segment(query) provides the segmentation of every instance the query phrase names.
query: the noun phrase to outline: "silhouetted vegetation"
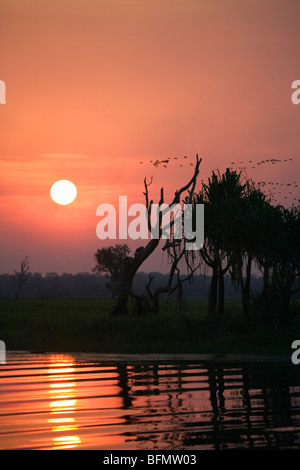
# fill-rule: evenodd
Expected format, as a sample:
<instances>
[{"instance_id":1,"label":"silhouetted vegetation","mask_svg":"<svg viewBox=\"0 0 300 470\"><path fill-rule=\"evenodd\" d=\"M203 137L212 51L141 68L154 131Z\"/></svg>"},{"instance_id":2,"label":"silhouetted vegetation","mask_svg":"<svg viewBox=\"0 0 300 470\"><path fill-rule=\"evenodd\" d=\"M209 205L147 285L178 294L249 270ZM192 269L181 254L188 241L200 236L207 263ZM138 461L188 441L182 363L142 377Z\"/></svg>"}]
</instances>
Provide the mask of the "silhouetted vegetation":
<instances>
[{"instance_id":1,"label":"silhouetted vegetation","mask_svg":"<svg viewBox=\"0 0 300 470\"><path fill-rule=\"evenodd\" d=\"M94 256L96 260L96 265L93 269L94 272L105 273L109 280L109 282L105 285L111 290L112 294L112 298L115 298L117 293L120 288L120 284L124 276L123 269L125 261L131 251L127 244L116 244L115 246L111 246L98 249Z\"/></svg>"},{"instance_id":2,"label":"silhouetted vegetation","mask_svg":"<svg viewBox=\"0 0 300 470\"><path fill-rule=\"evenodd\" d=\"M265 194L240 172L229 169L223 174L213 172L207 184L203 184L201 189L194 199L194 204L204 204L205 212L205 240L204 245L199 254L204 263L212 269L212 273L208 313L221 316L225 314L224 297L224 276L227 271L233 282L238 285L241 295L244 315L262 319L263 311L265 321L271 318L284 326L288 323L291 296L300 290L300 207L285 208L279 205L273 206ZM252 279L251 275L254 264L263 274L263 286L261 292L255 296L251 284Z\"/></svg>"},{"instance_id":3,"label":"silhouetted vegetation","mask_svg":"<svg viewBox=\"0 0 300 470\"><path fill-rule=\"evenodd\" d=\"M183 186L178 190L175 191L174 197L167 209L162 209L155 223L156 227L155 229L156 235L155 237L151 237L145 247L140 247L134 254L134 256L126 257L123 263L122 268L123 275L122 280L119 284L118 296L117 301L112 311L112 315L116 316L119 315L128 314L128 302L132 292L133 281L136 274L143 264L156 249L158 246L165 228L163 225L163 217L164 213L169 212L171 206L181 203L181 195L188 192L190 200L192 200L193 195L201 161L197 154L194 171L192 176L188 183ZM152 211L153 200L150 200L148 188L152 182L152 178L148 184L146 178L144 180L145 193L145 203L147 211L147 220L149 235L153 229ZM161 187L160 195L160 199L157 206L160 208L165 204L164 193L164 189ZM168 227L171 229L174 224L174 219L169 222ZM158 300L157 296L154 300Z\"/></svg>"},{"instance_id":4,"label":"silhouetted vegetation","mask_svg":"<svg viewBox=\"0 0 300 470\"><path fill-rule=\"evenodd\" d=\"M113 315L128 314L128 298L132 296L136 304L135 312L142 313L159 312L159 297L163 294L172 295L177 289L179 302L183 306L183 282L187 280L191 281L195 274L208 271L211 273L208 309L208 314L221 317L225 316L225 276L229 275L232 282L242 297L242 309L245 316L264 322L271 318L284 326L288 323L291 297L300 290L300 206L287 209L280 205L274 206L264 193L241 172L227 168L223 174L213 171L207 183L202 182L199 192L195 193L196 182L201 161L197 155L195 171L189 183L176 192L170 207L181 202L194 205L194 213L197 204L203 204L205 217L205 237L203 246L198 253L187 251L184 230L179 240L174 234L174 219L170 225L170 237L162 247L169 254L170 266L169 278L164 283L153 289L153 276L150 275L142 294L134 293L133 282L139 268L158 246L164 229L161 216L157 221L159 237L150 240L145 248L141 246L132 256L128 256L128 250L120 257L118 251L121 245L98 251L99 260L98 267L99 273L104 271L102 255L109 253L110 264L116 266L118 291L116 304L113 309ZM262 272L263 282L260 292L254 290L252 273L254 267ZM151 213L153 202L149 199L148 188L152 181L148 184L145 179L145 197L148 214L148 225L150 233L152 225ZM182 202L179 198L186 190L188 194ZM183 265L188 274L184 277L181 273ZM163 188L159 207L164 203Z\"/></svg>"},{"instance_id":5,"label":"silhouetted vegetation","mask_svg":"<svg viewBox=\"0 0 300 470\"><path fill-rule=\"evenodd\" d=\"M16 276L18 280L16 289L16 293L15 298L18 299L19 297L20 291L24 283L28 280L31 275L30 270L29 272L30 267L28 258L26 255L25 259L22 260L20 264L20 271L18 271L14 270Z\"/></svg>"}]
</instances>

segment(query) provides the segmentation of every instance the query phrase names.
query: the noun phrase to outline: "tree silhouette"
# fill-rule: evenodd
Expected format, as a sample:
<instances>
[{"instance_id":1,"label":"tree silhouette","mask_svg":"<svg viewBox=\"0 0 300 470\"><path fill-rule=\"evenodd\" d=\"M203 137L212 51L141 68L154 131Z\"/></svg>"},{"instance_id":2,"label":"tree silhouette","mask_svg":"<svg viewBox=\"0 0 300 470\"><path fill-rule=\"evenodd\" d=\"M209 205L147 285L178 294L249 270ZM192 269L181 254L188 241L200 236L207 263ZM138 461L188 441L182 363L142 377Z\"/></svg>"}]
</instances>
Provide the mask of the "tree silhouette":
<instances>
[{"instance_id":1,"label":"tree silhouette","mask_svg":"<svg viewBox=\"0 0 300 470\"><path fill-rule=\"evenodd\" d=\"M21 288L26 281L28 280L31 275L29 271L30 267L29 262L27 255L24 260L21 261L20 267L20 271L13 270L18 279L18 282L16 292L15 299L18 299L19 297L20 292Z\"/></svg>"},{"instance_id":2,"label":"tree silhouette","mask_svg":"<svg viewBox=\"0 0 300 470\"><path fill-rule=\"evenodd\" d=\"M158 246L165 229L162 225L163 217L173 206L180 203L181 195L190 189L190 193L193 193L197 177L199 173L199 166L202 160L196 154L196 161L193 175L189 182L176 191L173 199L168 206L169 209L162 209L156 222L155 231L157 235L156 237L150 239L145 247L141 247L135 252L134 256L126 257L122 266L122 282L119 283L117 303L113 309L112 315L128 314L128 300L132 290L132 285L135 274L144 262L154 251ZM153 201L149 199L149 192L148 188L152 182L152 178L148 184L146 178L144 180L145 193L144 191L148 220L148 229L151 234L152 230L152 215ZM164 199L164 189L161 187L160 198L158 205L160 209L165 202ZM169 223L170 229L174 224L174 220Z\"/></svg>"},{"instance_id":3,"label":"tree silhouette","mask_svg":"<svg viewBox=\"0 0 300 470\"><path fill-rule=\"evenodd\" d=\"M300 282L300 206L287 209L280 207L281 215L281 219L278 225L276 236L272 241L273 260L272 285L271 292L276 300L278 309L278 318L281 325L286 326L288 319L288 313L290 304L291 296L300 289L299 280Z\"/></svg>"},{"instance_id":4,"label":"tree silhouette","mask_svg":"<svg viewBox=\"0 0 300 470\"><path fill-rule=\"evenodd\" d=\"M248 315L250 307L251 281L251 277L252 265L255 260L257 264L257 255L262 252L261 246L266 242L266 232L264 232L264 215L268 214L270 204L266 197L260 190L256 188L252 181L247 180L243 186L243 190L239 199L237 199L232 207L232 213L229 217L228 223L231 228L230 237L227 241L227 254L230 260L231 279L239 285L242 298L243 313Z\"/></svg>"},{"instance_id":5,"label":"tree silhouette","mask_svg":"<svg viewBox=\"0 0 300 470\"><path fill-rule=\"evenodd\" d=\"M152 283L155 275L149 275L149 281L146 286L147 292L152 302L152 312L155 314L159 313L159 300L161 295L166 294L170 295L176 291L178 291L179 308L182 310L183 291L183 283L191 280L195 272L200 265L192 266L189 261L185 247L184 240L177 240L174 238L166 244L164 248L168 251L170 266L170 270L166 281L164 285L156 288L157 289L152 289ZM188 268L187 274L181 276L181 271L180 262L185 259L185 263Z\"/></svg>"},{"instance_id":6,"label":"tree silhouette","mask_svg":"<svg viewBox=\"0 0 300 470\"><path fill-rule=\"evenodd\" d=\"M94 272L105 273L110 280L107 286L112 292L112 298L115 298L119 285L123 278L123 269L124 263L131 251L127 244L116 244L115 246L105 247L97 250L94 256L95 256L97 263L93 270Z\"/></svg>"},{"instance_id":7,"label":"tree silhouette","mask_svg":"<svg viewBox=\"0 0 300 470\"><path fill-rule=\"evenodd\" d=\"M212 175L207 184L202 184L202 188L194 198L194 208L196 204L204 204L205 212L205 238L203 247L200 250L200 254L203 261L208 267L212 269L212 275L210 288L208 313L211 314L218 312L219 315L224 315L225 309L224 296L225 298L224 277L229 268L232 266L231 245L236 235L233 230L232 221L233 214L241 213L240 208L245 185L241 180L241 173L228 169L221 176L220 172L213 171Z\"/></svg>"}]
</instances>

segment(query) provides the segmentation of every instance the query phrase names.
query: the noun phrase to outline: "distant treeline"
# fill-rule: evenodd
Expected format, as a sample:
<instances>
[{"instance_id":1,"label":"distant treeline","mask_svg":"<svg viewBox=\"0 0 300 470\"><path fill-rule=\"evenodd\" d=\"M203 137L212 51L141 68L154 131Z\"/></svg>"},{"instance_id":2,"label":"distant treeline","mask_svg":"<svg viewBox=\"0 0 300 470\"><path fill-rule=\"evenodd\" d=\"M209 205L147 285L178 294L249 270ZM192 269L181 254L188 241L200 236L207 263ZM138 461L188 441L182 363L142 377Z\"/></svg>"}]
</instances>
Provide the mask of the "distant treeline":
<instances>
[{"instance_id":1,"label":"distant treeline","mask_svg":"<svg viewBox=\"0 0 300 470\"><path fill-rule=\"evenodd\" d=\"M37 273L33 273L23 285L19 295L20 298L37 298L54 297L77 298L107 298L111 297L111 291L108 286L108 277L95 273L92 274L87 272L72 274L67 273L60 275L54 272L44 275ZM189 283L183 283L183 293L186 298L208 298L211 278L209 275L198 275ZM0 298L4 299L11 298L15 298L18 285L18 278L12 274L2 274L0 277ZM135 293L140 294L146 291L145 287L149 278L149 273L140 272L135 276L133 288ZM240 297L240 292L232 283L229 275L225 277L225 296L228 298L236 298ZM262 291L262 277L252 276L251 284L253 295ZM154 274L154 282L156 286L166 285L168 275L160 273L150 273ZM172 296L176 298L176 291ZM300 293L298 293L298 298L300 297Z\"/></svg>"}]
</instances>

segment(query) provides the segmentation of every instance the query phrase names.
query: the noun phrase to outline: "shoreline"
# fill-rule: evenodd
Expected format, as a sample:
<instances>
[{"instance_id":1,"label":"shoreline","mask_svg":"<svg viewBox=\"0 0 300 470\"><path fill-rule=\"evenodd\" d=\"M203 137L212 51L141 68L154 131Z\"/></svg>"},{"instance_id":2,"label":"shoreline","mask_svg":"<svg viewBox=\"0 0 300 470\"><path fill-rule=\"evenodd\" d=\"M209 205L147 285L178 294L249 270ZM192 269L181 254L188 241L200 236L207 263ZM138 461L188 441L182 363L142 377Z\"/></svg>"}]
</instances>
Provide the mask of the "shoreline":
<instances>
[{"instance_id":1,"label":"shoreline","mask_svg":"<svg viewBox=\"0 0 300 470\"><path fill-rule=\"evenodd\" d=\"M161 362L177 361L182 362L189 362L194 361L206 363L253 363L283 363L292 364L291 359L291 355L285 354L253 354L249 353L241 354L223 354L171 353L128 353L128 354L92 352L80 352L70 351L66 352L58 351L47 351L43 352L35 351L10 350L6 352L7 358L13 358L17 359L23 356L38 356L44 358L48 356L59 355L66 356L70 355L80 362L81 360L108 362L123 362L134 363Z\"/></svg>"}]
</instances>

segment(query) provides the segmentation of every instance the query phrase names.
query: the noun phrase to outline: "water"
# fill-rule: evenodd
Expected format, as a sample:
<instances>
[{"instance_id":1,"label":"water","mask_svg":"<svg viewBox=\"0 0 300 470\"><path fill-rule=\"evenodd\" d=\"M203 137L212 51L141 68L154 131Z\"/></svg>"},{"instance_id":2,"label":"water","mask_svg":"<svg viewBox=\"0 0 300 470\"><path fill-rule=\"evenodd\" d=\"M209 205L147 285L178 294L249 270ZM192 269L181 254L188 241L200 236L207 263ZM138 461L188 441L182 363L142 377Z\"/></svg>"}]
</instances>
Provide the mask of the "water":
<instances>
[{"instance_id":1,"label":"water","mask_svg":"<svg viewBox=\"0 0 300 470\"><path fill-rule=\"evenodd\" d=\"M142 357L81 354L37 354L8 352L6 365L0 365L0 449L44 449L155 450L248 449L268 448L275 449L300 449L300 370L287 358L278 361L270 360L242 361L238 359L210 358L191 356L148 356Z\"/></svg>"}]
</instances>

